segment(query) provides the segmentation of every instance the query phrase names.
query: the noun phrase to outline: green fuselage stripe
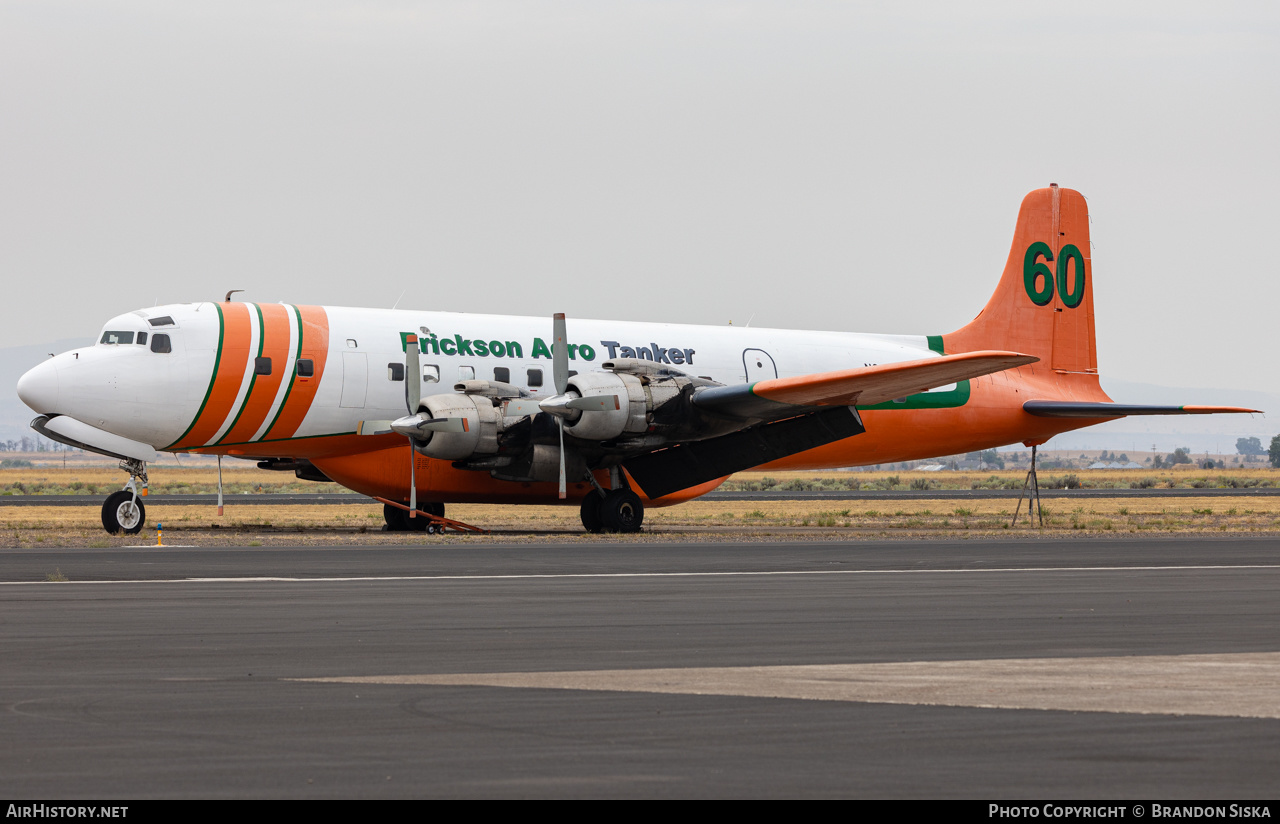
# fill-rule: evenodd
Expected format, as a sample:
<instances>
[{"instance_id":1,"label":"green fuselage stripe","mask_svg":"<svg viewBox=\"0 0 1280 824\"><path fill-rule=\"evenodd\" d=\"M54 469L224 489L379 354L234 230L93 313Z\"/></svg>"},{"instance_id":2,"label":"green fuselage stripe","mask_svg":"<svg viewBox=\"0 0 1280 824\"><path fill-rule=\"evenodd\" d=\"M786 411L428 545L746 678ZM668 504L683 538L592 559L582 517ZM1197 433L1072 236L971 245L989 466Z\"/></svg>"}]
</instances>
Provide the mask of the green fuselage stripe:
<instances>
[{"instance_id":1,"label":"green fuselage stripe","mask_svg":"<svg viewBox=\"0 0 1280 824\"><path fill-rule=\"evenodd\" d=\"M212 445L222 445L223 440L234 430L253 393L256 382L256 360L255 360L249 386L241 405L234 419L221 438ZM257 353L257 357L261 358L265 339L265 327L263 314L257 304L251 304L258 315L259 327L259 347Z\"/></svg>"},{"instance_id":2,"label":"green fuselage stripe","mask_svg":"<svg viewBox=\"0 0 1280 824\"><path fill-rule=\"evenodd\" d=\"M209 384L204 397L194 417L189 425L179 438L175 439L169 446L179 443L190 434L206 407L216 381L221 359L225 330L223 314L219 305L214 303L215 308L218 314L219 324L219 335L217 349L215 355L215 362Z\"/></svg>"},{"instance_id":3,"label":"green fuselage stripe","mask_svg":"<svg viewBox=\"0 0 1280 824\"><path fill-rule=\"evenodd\" d=\"M318 435L293 437L270 440L263 439L255 442L241 442L226 444L218 444L210 446L196 446L183 448L174 451L180 451L197 452L201 450L210 449L214 446L245 446L266 443L286 443L296 441L338 437L352 435L357 435L358 431L349 431Z\"/></svg>"},{"instance_id":4,"label":"green fuselage stripe","mask_svg":"<svg viewBox=\"0 0 1280 824\"><path fill-rule=\"evenodd\" d=\"M943 409L959 407L968 402L971 392L970 380L957 382L956 389L945 392L924 392L907 396L902 402L892 401L871 405L859 405L858 410L873 410ZM929 349L941 355L945 354L943 336L931 335L926 337Z\"/></svg>"}]
</instances>

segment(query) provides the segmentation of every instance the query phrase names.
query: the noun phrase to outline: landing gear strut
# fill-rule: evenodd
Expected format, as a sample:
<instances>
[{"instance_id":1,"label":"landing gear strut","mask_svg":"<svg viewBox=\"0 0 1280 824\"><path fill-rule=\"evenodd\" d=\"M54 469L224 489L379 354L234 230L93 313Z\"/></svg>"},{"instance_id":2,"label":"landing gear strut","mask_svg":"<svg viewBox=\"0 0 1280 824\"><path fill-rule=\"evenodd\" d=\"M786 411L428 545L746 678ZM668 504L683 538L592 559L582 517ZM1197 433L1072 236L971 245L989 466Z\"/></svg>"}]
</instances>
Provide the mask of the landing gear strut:
<instances>
[{"instance_id":1,"label":"landing gear strut","mask_svg":"<svg viewBox=\"0 0 1280 824\"><path fill-rule=\"evenodd\" d=\"M102 508L101 518L104 529L111 534L138 534L145 524L145 508L139 495L145 495L148 484L145 462L128 458L119 465L130 473L130 479L125 488L108 496Z\"/></svg>"},{"instance_id":2,"label":"landing gear strut","mask_svg":"<svg viewBox=\"0 0 1280 824\"><path fill-rule=\"evenodd\" d=\"M599 486L592 474L588 471L587 478L595 488L594 492L588 494L582 501L580 515L584 528L590 533L639 533L643 521L644 507L638 495L627 487L625 479L617 467L610 469L611 490L606 490Z\"/></svg>"},{"instance_id":3,"label":"landing gear strut","mask_svg":"<svg viewBox=\"0 0 1280 824\"><path fill-rule=\"evenodd\" d=\"M1028 509L1028 519L1031 518L1032 497L1039 517L1039 526L1043 529L1043 512L1040 501L1040 496L1036 469L1037 447L1033 445L1031 455L1031 463L1013 518L1011 526L1016 526L1018 516L1023 498L1027 497Z\"/></svg>"}]
</instances>

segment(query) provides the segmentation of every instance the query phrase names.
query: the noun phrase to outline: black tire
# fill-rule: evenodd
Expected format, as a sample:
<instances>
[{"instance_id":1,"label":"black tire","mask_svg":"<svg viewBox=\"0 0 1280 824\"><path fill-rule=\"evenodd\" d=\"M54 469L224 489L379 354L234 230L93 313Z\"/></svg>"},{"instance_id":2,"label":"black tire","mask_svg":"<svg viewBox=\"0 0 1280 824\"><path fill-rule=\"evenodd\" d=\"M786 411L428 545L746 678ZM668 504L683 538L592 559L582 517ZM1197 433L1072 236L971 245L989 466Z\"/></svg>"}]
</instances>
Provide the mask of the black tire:
<instances>
[{"instance_id":1,"label":"black tire","mask_svg":"<svg viewBox=\"0 0 1280 824\"><path fill-rule=\"evenodd\" d=\"M109 534L136 534L141 531L146 522L145 507L140 497L134 502L134 494L126 489L114 493L107 498L102 507L102 525Z\"/></svg>"},{"instance_id":2,"label":"black tire","mask_svg":"<svg viewBox=\"0 0 1280 824\"><path fill-rule=\"evenodd\" d=\"M593 489L582 500L580 511L580 515L583 526L588 533L597 534L604 531L604 523L602 513L602 506L604 499Z\"/></svg>"},{"instance_id":3,"label":"black tire","mask_svg":"<svg viewBox=\"0 0 1280 824\"><path fill-rule=\"evenodd\" d=\"M392 506L388 504L384 504L384 517L387 527L387 531L396 532L408 531L410 528L408 514L405 510Z\"/></svg>"},{"instance_id":4,"label":"black tire","mask_svg":"<svg viewBox=\"0 0 1280 824\"><path fill-rule=\"evenodd\" d=\"M610 491L601 504L601 513L604 529L609 532L626 533L639 532L643 521L643 505L638 495L628 489Z\"/></svg>"},{"instance_id":5,"label":"black tire","mask_svg":"<svg viewBox=\"0 0 1280 824\"><path fill-rule=\"evenodd\" d=\"M445 507L444 503L434 502L419 505L421 510L437 517L443 518L445 515Z\"/></svg>"}]
</instances>

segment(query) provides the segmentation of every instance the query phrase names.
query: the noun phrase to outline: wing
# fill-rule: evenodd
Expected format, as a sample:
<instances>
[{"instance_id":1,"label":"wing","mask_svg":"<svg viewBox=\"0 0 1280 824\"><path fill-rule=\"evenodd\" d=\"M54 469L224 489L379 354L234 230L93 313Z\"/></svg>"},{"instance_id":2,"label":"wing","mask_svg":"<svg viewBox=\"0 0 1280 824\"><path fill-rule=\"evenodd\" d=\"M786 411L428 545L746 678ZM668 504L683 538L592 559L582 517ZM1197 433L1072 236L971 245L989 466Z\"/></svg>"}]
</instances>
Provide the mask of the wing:
<instances>
[{"instance_id":1,"label":"wing","mask_svg":"<svg viewBox=\"0 0 1280 824\"><path fill-rule=\"evenodd\" d=\"M1194 405L1178 406L1146 405L1094 402L1078 402L1043 400L1031 400L1023 404L1023 410L1038 417L1065 418L1101 418L1135 416L1180 415L1229 413L1256 413L1262 411L1243 407Z\"/></svg>"},{"instance_id":2,"label":"wing","mask_svg":"<svg viewBox=\"0 0 1280 824\"><path fill-rule=\"evenodd\" d=\"M979 351L889 364L761 381L754 384L706 388L693 395L693 404L704 410L742 419L772 419L785 415L816 411L809 407L873 405L953 383L1036 362L1036 357L1008 351Z\"/></svg>"},{"instance_id":3,"label":"wing","mask_svg":"<svg viewBox=\"0 0 1280 824\"><path fill-rule=\"evenodd\" d=\"M622 465L651 499L704 482L865 432L856 404L869 405L1034 362L1039 358L1010 351L981 351L906 362L762 381L750 385L698 388L691 398L693 406L704 413L740 421L731 431L706 439L691 439L626 459Z\"/></svg>"}]
</instances>

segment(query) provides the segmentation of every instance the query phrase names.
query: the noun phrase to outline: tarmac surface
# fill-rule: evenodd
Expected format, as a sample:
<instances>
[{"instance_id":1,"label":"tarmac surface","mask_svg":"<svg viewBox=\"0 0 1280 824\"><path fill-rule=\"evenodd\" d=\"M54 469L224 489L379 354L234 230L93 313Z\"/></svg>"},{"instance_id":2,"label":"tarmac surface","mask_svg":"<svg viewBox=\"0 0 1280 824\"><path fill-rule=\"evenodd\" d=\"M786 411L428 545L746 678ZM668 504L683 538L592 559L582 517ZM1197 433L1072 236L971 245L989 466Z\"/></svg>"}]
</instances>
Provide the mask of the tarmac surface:
<instances>
[{"instance_id":1,"label":"tarmac surface","mask_svg":"<svg viewBox=\"0 0 1280 824\"><path fill-rule=\"evenodd\" d=\"M1153 537L1130 539L711 544L494 545L387 547L0 549L1 695L0 791L12 798L781 797L1246 799L1275 797L1280 774L1280 540ZM69 582L43 582L57 568Z\"/></svg>"}]
</instances>

